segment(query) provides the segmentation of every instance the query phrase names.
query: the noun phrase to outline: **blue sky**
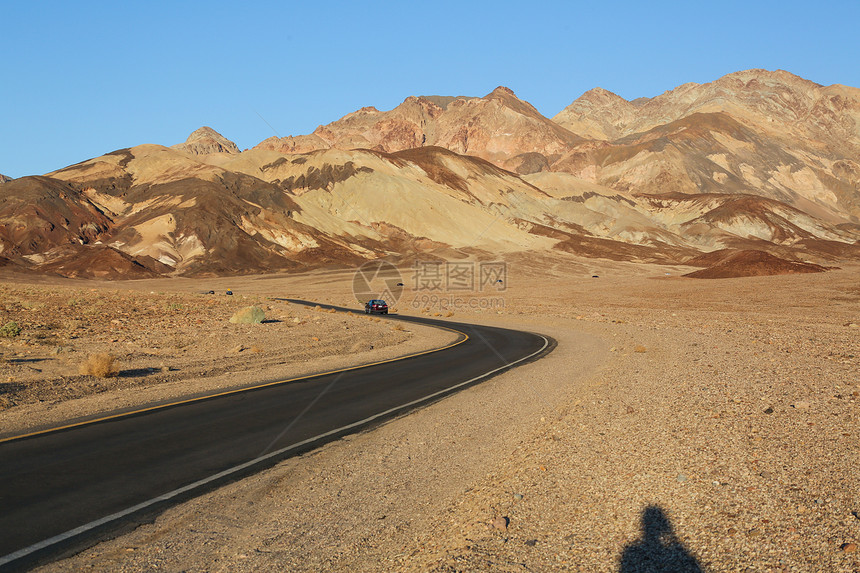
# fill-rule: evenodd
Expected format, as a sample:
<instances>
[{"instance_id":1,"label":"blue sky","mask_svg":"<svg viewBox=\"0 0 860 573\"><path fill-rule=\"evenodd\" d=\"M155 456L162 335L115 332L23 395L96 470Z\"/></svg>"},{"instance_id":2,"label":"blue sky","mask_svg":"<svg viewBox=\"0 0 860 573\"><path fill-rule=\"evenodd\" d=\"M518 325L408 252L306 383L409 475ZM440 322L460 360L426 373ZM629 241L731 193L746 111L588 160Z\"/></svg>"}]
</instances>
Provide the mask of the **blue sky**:
<instances>
[{"instance_id":1,"label":"blue sky","mask_svg":"<svg viewBox=\"0 0 860 573\"><path fill-rule=\"evenodd\" d=\"M389 110L411 95L483 95L504 84L550 118L590 88L601 86L629 99L657 95L685 82L710 82L728 73L751 68L783 69L822 84L840 83L860 88L860 44L856 28L860 18L860 1L823 2L594 2L284 2L18 2L0 1L0 173L15 177L46 172L117 149L143 143L176 144L201 125L209 125L245 149L276 133L282 136L303 134L366 105Z\"/></svg>"}]
</instances>

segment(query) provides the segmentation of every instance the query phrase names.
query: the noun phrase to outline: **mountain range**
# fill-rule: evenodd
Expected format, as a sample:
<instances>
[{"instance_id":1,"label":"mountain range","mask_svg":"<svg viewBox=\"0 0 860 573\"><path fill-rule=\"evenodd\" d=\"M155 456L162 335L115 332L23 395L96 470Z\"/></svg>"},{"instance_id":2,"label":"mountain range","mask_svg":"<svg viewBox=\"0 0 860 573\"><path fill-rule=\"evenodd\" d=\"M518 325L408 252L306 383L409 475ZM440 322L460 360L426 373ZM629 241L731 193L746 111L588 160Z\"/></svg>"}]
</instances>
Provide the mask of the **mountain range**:
<instances>
[{"instance_id":1,"label":"mountain range","mask_svg":"<svg viewBox=\"0 0 860 573\"><path fill-rule=\"evenodd\" d=\"M583 257L705 266L753 257L730 257L730 253L755 251L791 263L802 261L822 265L860 257L860 90L840 85L821 86L783 71L748 70L704 84L685 84L656 97L628 101L599 87L584 94L551 119L502 86L483 97L411 96L389 112L366 106L309 134L267 139L245 152L210 127L199 128L185 142L171 147L147 144L120 150L42 175L0 182L0 264L18 270L84 277L208 276L279 271L329 265L353 265L381 257L400 262L418 259L503 258L511 253L564 252ZM797 269L797 264L771 265L767 268Z\"/></svg>"}]
</instances>

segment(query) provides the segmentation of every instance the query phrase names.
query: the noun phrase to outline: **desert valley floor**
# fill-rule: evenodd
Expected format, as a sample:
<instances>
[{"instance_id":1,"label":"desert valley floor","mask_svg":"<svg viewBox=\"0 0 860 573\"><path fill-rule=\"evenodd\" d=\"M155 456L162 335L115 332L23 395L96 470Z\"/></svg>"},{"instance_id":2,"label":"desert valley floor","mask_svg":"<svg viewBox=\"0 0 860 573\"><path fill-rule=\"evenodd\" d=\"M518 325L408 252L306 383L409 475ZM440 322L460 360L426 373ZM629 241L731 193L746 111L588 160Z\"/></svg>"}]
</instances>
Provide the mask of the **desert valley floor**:
<instances>
[{"instance_id":1,"label":"desert valley floor","mask_svg":"<svg viewBox=\"0 0 860 573\"><path fill-rule=\"evenodd\" d=\"M422 309L408 279L396 311L540 332L559 341L551 354L370 431L348 437L177 506L131 532L44 567L39 571L610 571L695 570L720 571L860 571L860 285L860 266L851 262L824 273L704 280L680 277L693 268L535 257L509 261L505 291L457 293L461 301L501 298L505 306L482 311L465 304ZM210 279L167 279L105 282L36 278L7 272L0 283L0 322L17 321L23 328L21 336L0 339L3 368L0 426L3 435L170 397L234 386L261 377L288 376L445 345L451 334L364 317L352 294L352 270ZM114 353L121 376L102 379L77 374L78 363L96 350ZM229 324L233 311L257 303L275 320L255 325ZM297 298L356 307L354 317L298 307L280 298Z\"/></svg>"}]
</instances>

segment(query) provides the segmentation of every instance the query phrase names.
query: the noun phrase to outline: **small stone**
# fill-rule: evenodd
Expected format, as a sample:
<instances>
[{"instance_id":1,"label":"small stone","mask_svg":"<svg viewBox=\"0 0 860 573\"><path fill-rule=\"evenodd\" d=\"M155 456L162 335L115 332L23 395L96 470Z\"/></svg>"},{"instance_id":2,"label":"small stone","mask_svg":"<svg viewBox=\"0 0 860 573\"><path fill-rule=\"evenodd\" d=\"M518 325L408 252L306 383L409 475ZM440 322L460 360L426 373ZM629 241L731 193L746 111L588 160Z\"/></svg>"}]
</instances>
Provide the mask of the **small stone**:
<instances>
[{"instance_id":1,"label":"small stone","mask_svg":"<svg viewBox=\"0 0 860 573\"><path fill-rule=\"evenodd\" d=\"M534 547L536 545L537 541L536 539L532 539L525 541L525 545L530 547Z\"/></svg>"},{"instance_id":2,"label":"small stone","mask_svg":"<svg viewBox=\"0 0 860 573\"><path fill-rule=\"evenodd\" d=\"M808 409L811 405L811 403L807 401L799 401L791 405L797 409Z\"/></svg>"},{"instance_id":3,"label":"small stone","mask_svg":"<svg viewBox=\"0 0 860 573\"><path fill-rule=\"evenodd\" d=\"M852 553L857 551L858 547L856 543L843 543L840 547L840 551L847 553Z\"/></svg>"},{"instance_id":4,"label":"small stone","mask_svg":"<svg viewBox=\"0 0 860 573\"><path fill-rule=\"evenodd\" d=\"M735 536L738 532L739 531L735 528L729 528L727 532L728 535L731 536Z\"/></svg>"},{"instance_id":5,"label":"small stone","mask_svg":"<svg viewBox=\"0 0 860 573\"><path fill-rule=\"evenodd\" d=\"M688 480L687 476L683 474L679 474L676 479L677 479L678 482L684 482L688 481Z\"/></svg>"},{"instance_id":6,"label":"small stone","mask_svg":"<svg viewBox=\"0 0 860 573\"><path fill-rule=\"evenodd\" d=\"M167 373L170 371L170 367L168 366L162 366L160 369L162 373Z\"/></svg>"},{"instance_id":7,"label":"small stone","mask_svg":"<svg viewBox=\"0 0 860 573\"><path fill-rule=\"evenodd\" d=\"M755 538L759 537L761 535L761 531L759 529L755 528L753 529L752 529L747 533L748 537Z\"/></svg>"},{"instance_id":8,"label":"small stone","mask_svg":"<svg viewBox=\"0 0 860 573\"><path fill-rule=\"evenodd\" d=\"M771 473L767 471L762 471L760 474L760 476L766 479L770 479L773 477Z\"/></svg>"},{"instance_id":9,"label":"small stone","mask_svg":"<svg viewBox=\"0 0 860 573\"><path fill-rule=\"evenodd\" d=\"M523 499L524 496L521 494L517 493L513 495L514 499L518 501Z\"/></svg>"},{"instance_id":10,"label":"small stone","mask_svg":"<svg viewBox=\"0 0 860 573\"><path fill-rule=\"evenodd\" d=\"M762 411L766 414L773 414L774 412L774 411L773 407L769 407Z\"/></svg>"},{"instance_id":11,"label":"small stone","mask_svg":"<svg viewBox=\"0 0 860 573\"><path fill-rule=\"evenodd\" d=\"M243 351L245 349L243 345L239 345L231 349L230 353L239 353Z\"/></svg>"},{"instance_id":12,"label":"small stone","mask_svg":"<svg viewBox=\"0 0 860 573\"><path fill-rule=\"evenodd\" d=\"M492 523L492 527L500 531L507 531L510 521L507 516L499 516L494 519Z\"/></svg>"}]
</instances>

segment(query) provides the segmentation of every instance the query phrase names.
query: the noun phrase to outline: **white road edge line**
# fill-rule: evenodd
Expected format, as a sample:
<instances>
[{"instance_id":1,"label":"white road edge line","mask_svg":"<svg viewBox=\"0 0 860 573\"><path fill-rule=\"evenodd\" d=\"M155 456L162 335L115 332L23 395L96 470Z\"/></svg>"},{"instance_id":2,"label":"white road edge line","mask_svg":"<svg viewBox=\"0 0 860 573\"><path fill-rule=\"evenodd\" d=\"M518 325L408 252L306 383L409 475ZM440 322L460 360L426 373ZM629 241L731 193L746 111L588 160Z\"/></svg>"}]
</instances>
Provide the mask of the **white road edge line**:
<instances>
[{"instance_id":1,"label":"white road edge line","mask_svg":"<svg viewBox=\"0 0 860 573\"><path fill-rule=\"evenodd\" d=\"M161 502L167 501L182 494L248 468L271 458L279 456L291 450L354 427L363 425L381 417L418 404L491 375L501 370L507 369L540 353L550 344L547 338L538 334L544 341L543 346L532 354L468 380L426 396L347 425L304 440L226 470L105 517L91 522L1 557L0 566L5 565L28 555L69 539L73 537L114 521Z\"/></svg>"}]
</instances>

